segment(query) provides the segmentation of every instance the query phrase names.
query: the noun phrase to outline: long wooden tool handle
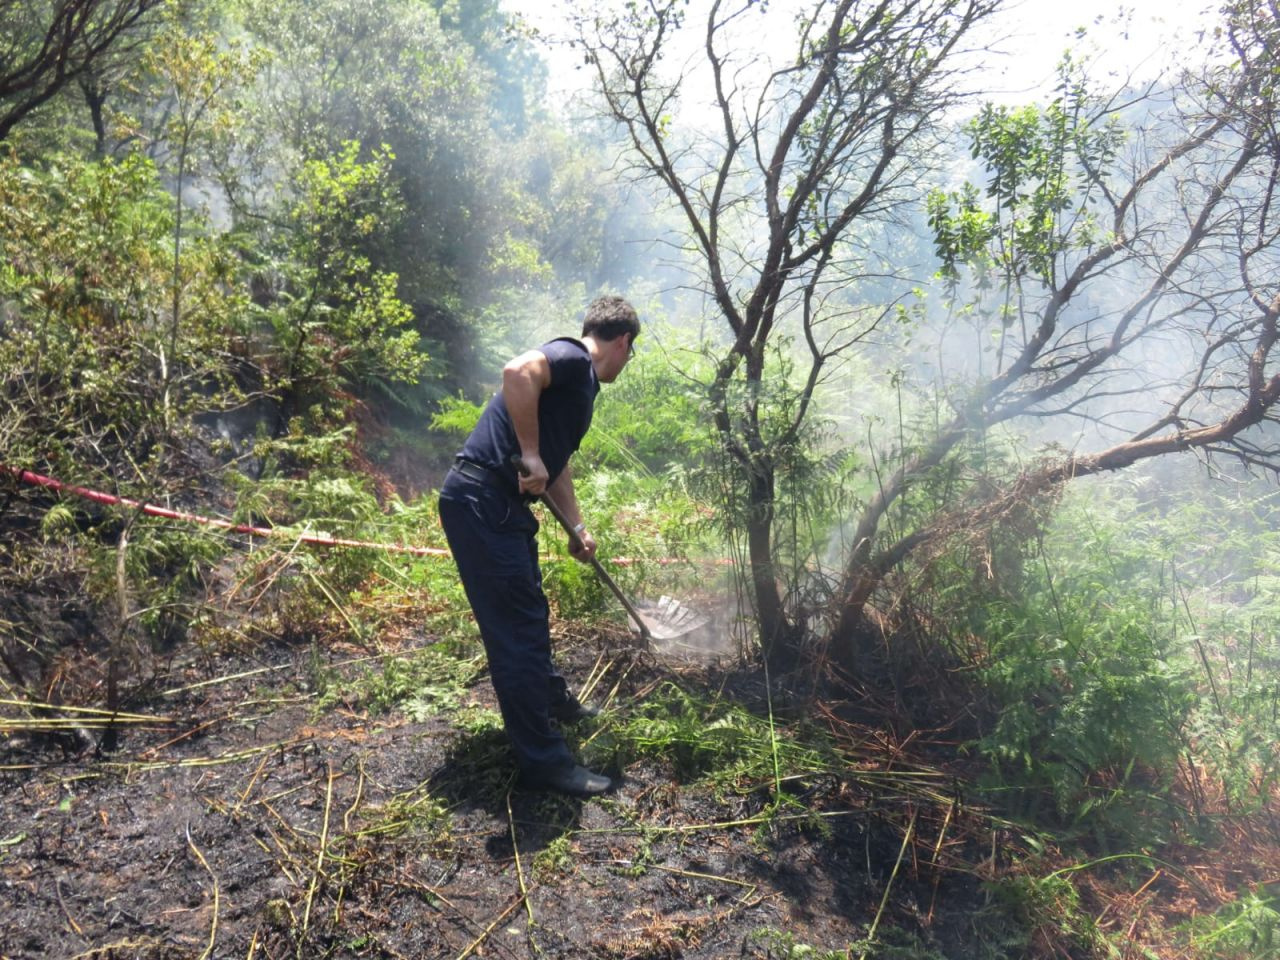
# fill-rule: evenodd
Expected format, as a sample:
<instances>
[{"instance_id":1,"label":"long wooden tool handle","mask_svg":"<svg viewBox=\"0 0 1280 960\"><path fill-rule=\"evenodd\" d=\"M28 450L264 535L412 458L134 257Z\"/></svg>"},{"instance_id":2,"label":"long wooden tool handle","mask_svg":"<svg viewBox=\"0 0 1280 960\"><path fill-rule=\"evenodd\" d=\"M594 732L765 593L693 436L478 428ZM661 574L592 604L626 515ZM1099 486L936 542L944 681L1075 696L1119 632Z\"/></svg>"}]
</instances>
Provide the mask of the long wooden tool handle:
<instances>
[{"instance_id":1,"label":"long wooden tool handle","mask_svg":"<svg viewBox=\"0 0 1280 960\"><path fill-rule=\"evenodd\" d=\"M596 557L592 555L588 560L599 578L609 588L637 625L642 637L648 644L652 638L648 627L636 608ZM540 498L573 541L581 545L581 539L566 516L550 496L544 495ZM521 475L528 475L528 470L519 455L512 455L511 462Z\"/></svg>"}]
</instances>

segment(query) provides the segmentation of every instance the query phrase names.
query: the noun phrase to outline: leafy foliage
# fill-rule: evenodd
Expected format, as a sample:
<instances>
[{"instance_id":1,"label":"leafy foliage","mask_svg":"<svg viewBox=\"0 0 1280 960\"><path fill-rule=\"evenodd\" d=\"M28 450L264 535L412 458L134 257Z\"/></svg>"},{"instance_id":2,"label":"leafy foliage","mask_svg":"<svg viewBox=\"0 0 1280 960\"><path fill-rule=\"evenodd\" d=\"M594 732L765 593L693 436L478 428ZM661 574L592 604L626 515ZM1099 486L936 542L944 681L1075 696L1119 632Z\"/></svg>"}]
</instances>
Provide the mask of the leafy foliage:
<instances>
[{"instance_id":1,"label":"leafy foliage","mask_svg":"<svg viewBox=\"0 0 1280 960\"><path fill-rule=\"evenodd\" d=\"M1040 533L1005 529L1019 550L1000 545L996 532L981 544L954 543L950 552L936 558L912 589L928 589L920 616L947 652L948 672L931 672L936 710L947 711L954 697L976 721L970 748L984 763L983 789L1004 810L1101 849L1167 842L1185 832L1210 829L1209 808L1246 817L1270 804L1276 775L1274 752L1260 745L1277 735L1274 678L1258 670L1272 649L1258 612L1245 613L1240 601L1257 595L1251 558L1264 554L1273 536L1268 522L1257 523L1247 542L1238 523L1219 533L1214 529L1226 514L1221 490L1195 477L1182 476L1176 502L1152 482L1095 484L1085 496L1069 496ZM1258 518L1271 516L1268 495L1252 504ZM1223 808L1207 795L1221 790Z\"/></svg>"},{"instance_id":2,"label":"leafy foliage","mask_svg":"<svg viewBox=\"0 0 1280 960\"><path fill-rule=\"evenodd\" d=\"M1062 64L1060 96L1043 107L1032 105L1016 108L988 104L964 127L971 144L971 155L989 171L985 193L994 210L981 206L976 188L970 183L953 192L933 191L928 199L929 221L934 233L941 274L953 288L960 278L957 263L972 264L979 288L992 290L999 296L1027 279L1051 285L1061 253L1072 248L1088 248L1103 236L1095 207L1101 198L1101 188L1089 179L1088 172L1108 169L1126 135L1115 117L1094 124L1088 119L1089 99L1069 58Z\"/></svg>"},{"instance_id":3,"label":"leafy foliage","mask_svg":"<svg viewBox=\"0 0 1280 960\"><path fill-rule=\"evenodd\" d=\"M368 238L386 227L386 221L398 215L399 208L389 176L390 153L376 150L366 163L358 160L359 145L348 141L335 156L307 161L298 175L297 199L289 213L292 230L286 235L292 243L275 260L279 273L280 294L263 312L272 329L283 361L273 378L286 398L281 416L349 394L375 377L395 382L415 382L425 370L429 358L419 350L419 336L411 325L411 310L398 298L398 277L375 268L363 249Z\"/></svg>"},{"instance_id":4,"label":"leafy foliage","mask_svg":"<svg viewBox=\"0 0 1280 960\"><path fill-rule=\"evenodd\" d=\"M475 682L481 669L478 656L461 659L436 644L406 656L386 656L376 668L367 668L354 680L328 679L317 701L317 710L326 710L340 704L349 709L366 709L377 715L399 707L411 718L418 720L458 707L467 687Z\"/></svg>"},{"instance_id":5,"label":"leafy foliage","mask_svg":"<svg viewBox=\"0 0 1280 960\"><path fill-rule=\"evenodd\" d=\"M1272 960L1280 955L1280 907L1274 890L1269 887L1242 891L1237 900L1221 909L1213 916L1198 918L1190 924L1191 945L1198 955L1224 960Z\"/></svg>"},{"instance_id":6,"label":"leafy foliage","mask_svg":"<svg viewBox=\"0 0 1280 960\"><path fill-rule=\"evenodd\" d=\"M708 701L668 682L629 715L604 733L605 749L612 749L624 763L643 758L669 763L676 775L686 779L707 778L722 788L743 787L753 788L776 783L779 778L827 772L835 761L813 730L785 731L775 728L769 717L762 718L729 701Z\"/></svg>"},{"instance_id":7,"label":"leafy foliage","mask_svg":"<svg viewBox=\"0 0 1280 960\"><path fill-rule=\"evenodd\" d=\"M226 295L224 285L232 267L228 250L216 243L201 243L191 251L185 281L196 305L175 333L162 312L169 293L170 208L149 161L136 156L121 162L90 163L59 157L44 172L21 166L11 159L0 166L0 214L8 254L0 279L0 294L10 299L1 349L7 374L5 422L11 456L55 463L84 478L84 469L105 468L135 489L152 481L146 462L180 446L186 418L197 408L212 409L235 399L227 362L229 344L244 332L237 311L244 301ZM131 460L132 469L113 470Z\"/></svg>"},{"instance_id":8,"label":"leafy foliage","mask_svg":"<svg viewBox=\"0 0 1280 960\"><path fill-rule=\"evenodd\" d=\"M1092 919L1083 909L1078 892L1068 877L1054 872L1047 876L1015 875L988 885L991 896L989 903L975 918L973 934L977 956L995 958L1043 955L1062 945L1088 955L1106 943Z\"/></svg>"},{"instance_id":9,"label":"leafy foliage","mask_svg":"<svg viewBox=\"0 0 1280 960\"><path fill-rule=\"evenodd\" d=\"M1068 824L1086 823L1100 816L1139 833L1151 804L1172 786L1196 692L1186 665L1176 657L1168 609L1148 568L1136 576L1124 573L1118 550L1137 546L1131 540L1120 546L1106 534L1082 541L1074 535L1069 553L1060 553L1047 543L1045 565L1029 574L1025 599L1005 602L989 598L982 606L974 631L988 641L981 681L1000 711L995 727L978 745L1001 777L991 786L999 791L1009 784L1044 791L1054 799L1054 814Z\"/></svg>"}]
</instances>

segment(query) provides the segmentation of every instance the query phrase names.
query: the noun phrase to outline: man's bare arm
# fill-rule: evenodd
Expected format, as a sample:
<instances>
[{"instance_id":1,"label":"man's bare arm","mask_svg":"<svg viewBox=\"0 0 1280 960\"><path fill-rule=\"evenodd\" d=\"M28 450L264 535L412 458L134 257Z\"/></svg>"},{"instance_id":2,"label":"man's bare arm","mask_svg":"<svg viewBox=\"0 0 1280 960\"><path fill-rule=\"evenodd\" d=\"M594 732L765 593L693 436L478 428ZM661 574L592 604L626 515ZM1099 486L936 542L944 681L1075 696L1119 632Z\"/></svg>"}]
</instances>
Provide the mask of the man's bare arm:
<instances>
[{"instance_id":1,"label":"man's bare arm","mask_svg":"<svg viewBox=\"0 0 1280 960\"><path fill-rule=\"evenodd\" d=\"M590 532L585 529L585 525L577 499L570 466L566 465L554 482L547 488L546 495L551 500L577 533L570 537L570 552L578 560L587 561L595 554L596 544Z\"/></svg>"},{"instance_id":2,"label":"man's bare arm","mask_svg":"<svg viewBox=\"0 0 1280 960\"><path fill-rule=\"evenodd\" d=\"M548 472L540 456L538 414L539 396L551 383L551 368L547 358L540 350L530 350L514 358L503 369L503 392L505 401L520 448L520 453L528 472L520 476L520 491L533 495L541 495L547 488Z\"/></svg>"}]
</instances>

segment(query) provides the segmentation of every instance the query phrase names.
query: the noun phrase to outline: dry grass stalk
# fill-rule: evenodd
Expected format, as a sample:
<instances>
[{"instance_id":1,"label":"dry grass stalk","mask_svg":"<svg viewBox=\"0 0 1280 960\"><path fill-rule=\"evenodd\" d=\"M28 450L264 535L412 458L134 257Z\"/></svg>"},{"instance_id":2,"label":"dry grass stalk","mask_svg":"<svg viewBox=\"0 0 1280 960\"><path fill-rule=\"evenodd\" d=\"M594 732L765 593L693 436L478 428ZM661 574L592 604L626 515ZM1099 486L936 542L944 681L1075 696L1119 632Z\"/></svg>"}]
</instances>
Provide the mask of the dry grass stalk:
<instances>
[{"instance_id":1,"label":"dry grass stalk","mask_svg":"<svg viewBox=\"0 0 1280 960\"><path fill-rule=\"evenodd\" d=\"M528 927L532 928L535 923L521 860L515 820L511 804L511 791L507 790L505 799L508 818L508 822L521 897L525 907Z\"/></svg>"},{"instance_id":2,"label":"dry grass stalk","mask_svg":"<svg viewBox=\"0 0 1280 960\"><path fill-rule=\"evenodd\" d=\"M278 753L282 755L285 749L303 743L311 742L313 738L307 734L299 737L244 749L213 757L178 758L170 760L154 761L104 762L101 766L105 769L119 769L128 772L187 767L215 767L257 758L265 754Z\"/></svg>"},{"instance_id":3,"label":"dry grass stalk","mask_svg":"<svg viewBox=\"0 0 1280 960\"><path fill-rule=\"evenodd\" d=\"M884 912L897 875L905 854L910 844L914 832L917 813L913 811L911 819L904 837L894 866L884 890L880 903L868 933L867 939L868 947L863 950L859 960L865 960L868 951L874 942L880 921Z\"/></svg>"},{"instance_id":4,"label":"dry grass stalk","mask_svg":"<svg viewBox=\"0 0 1280 960\"><path fill-rule=\"evenodd\" d=\"M301 928L298 939L297 956L302 960L304 948L310 925L311 914L316 891L323 873L323 868L327 849L330 815L333 793L333 788L336 776L331 765L327 769L326 794L321 833L319 839L316 861L306 898Z\"/></svg>"},{"instance_id":5,"label":"dry grass stalk","mask_svg":"<svg viewBox=\"0 0 1280 960\"><path fill-rule=\"evenodd\" d=\"M203 868L209 873L213 886L213 914L211 922L208 946L197 960L207 960L212 954L216 944L220 910L220 890L218 880L204 856L192 838L189 823L186 828L186 839L190 848Z\"/></svg>"},{"instance_id":6,"label":"dry grass stalk","mask_svg":"<svg viewBox=\"0 0 1280 960\"><path fill-rule=\"evenodd\" d=\"M268 755L263 755L258 765L251 776L247 785L240 795L235 806L231 811L231 816L234 818L238 816L246 801L264 770L268 759Z\"/></svg>"},{"instance_id":7,"label":"dry grass stalk","mask_svg":"<svg viewBox=\"0 0 1280 960\"><path fill-rule=\"evenodd\" d=\"M473 940L458 956L455 960L464 960L476 952L498 926L516 909L523 903L523 895L516 895L503 911L488 924L478 937Z\"/></svg>"}]
</instances>

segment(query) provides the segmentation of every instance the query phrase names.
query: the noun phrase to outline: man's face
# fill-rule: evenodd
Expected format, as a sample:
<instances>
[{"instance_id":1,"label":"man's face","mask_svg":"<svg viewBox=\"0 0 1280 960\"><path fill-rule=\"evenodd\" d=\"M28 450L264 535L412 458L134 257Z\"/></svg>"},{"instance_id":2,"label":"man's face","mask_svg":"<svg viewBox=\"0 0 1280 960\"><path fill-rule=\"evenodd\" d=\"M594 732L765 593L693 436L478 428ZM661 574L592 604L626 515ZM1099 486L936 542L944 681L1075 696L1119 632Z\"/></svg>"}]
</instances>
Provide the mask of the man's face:
<instances>
[{"instance_id":1,"label":"man's face","mask_svg":"<svg viewBox=\"0 0 1280 960\"><path fill-rule=\"evenodd\" d=\"M633 342L634 334L625 334L611 341L606 341L602 344L601 357L602 362L597 366L597 378L604 383L611 383L615 381L634 352Z\"/></svg>"}]
</instances>

